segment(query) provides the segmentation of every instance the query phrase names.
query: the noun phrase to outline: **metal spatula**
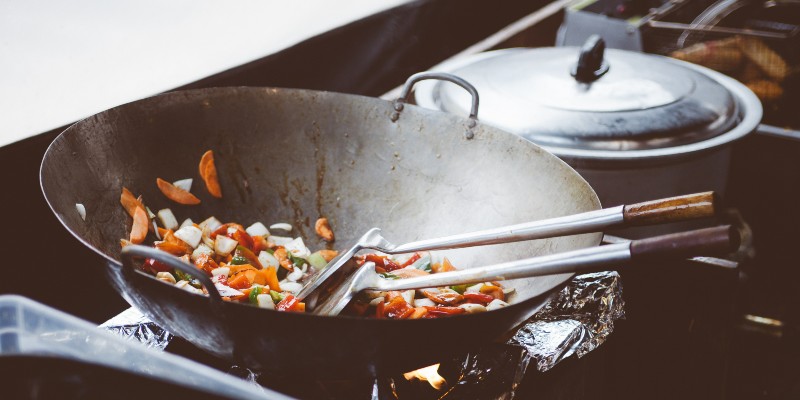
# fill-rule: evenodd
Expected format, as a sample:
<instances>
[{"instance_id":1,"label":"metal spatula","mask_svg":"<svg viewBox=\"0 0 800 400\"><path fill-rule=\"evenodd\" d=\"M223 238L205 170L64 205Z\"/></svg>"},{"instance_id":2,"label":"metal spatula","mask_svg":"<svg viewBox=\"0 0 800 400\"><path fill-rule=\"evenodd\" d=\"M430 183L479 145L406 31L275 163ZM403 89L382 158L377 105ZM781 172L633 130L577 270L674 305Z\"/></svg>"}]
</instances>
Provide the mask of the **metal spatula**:
<instances>
[{"instance_id":1,"label":"metal spatula","mask_svg":"<svg viewBox=\"0 0 800 400\"><path fill-rule=\"evenodd\" d=\"M499 264L462 270L432 274L425 276L393 280L383 278L375 272L374 264L370 262L364 264L353 273L313 310L314 315L338 315L358 292L369 289L381 291L396 291L506 280L564 273L581 273L619 267L632 262L652 260L660 260L731 252L739 246L739 232L729 225L654 237L625 243L614 244L537 257Z\"/></svg>"},{"instance_id":2,"label":"metal spatula","mask_svg":"<svg viewBox=\"0 0 800 400\"><path fill-rule=\"evenodd\" d=\"M297 297L305 299L309 308L314 308L317 289L362 249L370 249L389 254L399 254L423 251L459 248L521 241L602 231L607 229L681 221L711 216L716 212L715 197L714 192L706 192L627 205L623 205L594 211L479 231L395 245L383 237L379 228L372 228L345 251L332 260L302 288Z\"/></svg>"}]
</instances>

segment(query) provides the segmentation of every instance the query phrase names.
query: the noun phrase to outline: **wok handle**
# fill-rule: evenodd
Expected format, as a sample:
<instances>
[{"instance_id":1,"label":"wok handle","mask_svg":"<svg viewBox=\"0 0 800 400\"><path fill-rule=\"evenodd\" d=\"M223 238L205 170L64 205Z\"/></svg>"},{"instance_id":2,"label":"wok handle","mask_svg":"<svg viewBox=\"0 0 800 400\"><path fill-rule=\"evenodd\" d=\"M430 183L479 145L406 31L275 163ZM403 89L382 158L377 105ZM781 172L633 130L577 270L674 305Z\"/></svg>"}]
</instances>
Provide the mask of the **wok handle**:
<instances>
[{"instance_id":1,"label":"wok handle","mask_svg":"<svg viewBox=\"0 0 800 400\"><path fill-rule=\"evenodd\" d=\"M209 277L204 272L193 265L189 264L174 256L158 249L140 245L128 245L121 249L122 263L123 267L136 271L137 269L133 264L133 258L138 257L154 259L191 276L199 281L206 289L211 299L218 302L222 302L221 295Z\"/></svg>"},{"instance_id":2,"label":"wok handle","mask_svg":"<svg viewBox=\"0 0 800 400\"><path fill-rule=\"evenodd\" d=\"M381 251L392 254L398 254L441 249L447 249L505 243L602 231L606 229L625 226L646 225L686 220L710 216L714 215L716 198L713 192L698 193L630 205L613 207L565 216L450 236L407 243L390 248L375 248Z\"/></svg>"},{"instance_id":3,"label":"wok handle","mask_svg":"<svg viewBox=\"0 0 800 400\"><path fill-rule=\"evenodd\" d=\"M427 276L395 280L379 279L372 289L383 290L404 290L506 280L558 274L593 272L616 268L634 261L659 261L730 252L738 246L739 240L738 231L729 225L666 235L624 243L620 243L582 249L493 265L456 271L432 274Z\"/></svg>"},{"instance_id":4,"label":"wok handle","mask_svg":"<svg viewBox=\"0 0 800 400\"><path fill-rule=\"evenodd\" d=\"M686 195L639 203L625 206L623 212L624 220L626 224L631 226L648 225L686 220L712 216L716 213L719 198L713 191L707 192Z\"/></svg>"},{"instance_id":5,"label":"wok handle","mask_svg":"<svg viewBox=\"0 0 800 400\"><path fill-rule=\"evenodd\" d=\"M479 103L479 96L476 88L467 81L459 77L448 73L438 72L421 72L415 74L408 78L404 85L399 97L395 102L400 105L399 112L402 108L402 104L409 102L411 90L416 83L423 80L434 79L448 81L456 84L468 91L472 98L469 118L473 120L477 119Z\"/></svg>"}]
</instances>

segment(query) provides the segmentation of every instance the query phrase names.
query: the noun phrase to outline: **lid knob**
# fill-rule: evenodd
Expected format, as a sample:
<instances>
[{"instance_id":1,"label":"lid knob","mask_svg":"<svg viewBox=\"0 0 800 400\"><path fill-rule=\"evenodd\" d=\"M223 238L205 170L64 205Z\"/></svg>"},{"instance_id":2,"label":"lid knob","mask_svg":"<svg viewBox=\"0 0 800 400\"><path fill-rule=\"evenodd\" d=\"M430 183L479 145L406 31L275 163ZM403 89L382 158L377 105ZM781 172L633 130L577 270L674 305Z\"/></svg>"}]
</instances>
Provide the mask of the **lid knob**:
<instances>
[{"instance_id":1,"label":"lid knob","mask_svg":"<svg viewBox=\"0 0 800 400\"><path fill-rule=\"evenodd\" d=\"M598 35L594 34L588 38L581 48L579 58L577 63L572 69L571 74L578 82L587 83L593 82L609 71L609 65L604 59L605 41Z\"/></svg>"}]
</instances>

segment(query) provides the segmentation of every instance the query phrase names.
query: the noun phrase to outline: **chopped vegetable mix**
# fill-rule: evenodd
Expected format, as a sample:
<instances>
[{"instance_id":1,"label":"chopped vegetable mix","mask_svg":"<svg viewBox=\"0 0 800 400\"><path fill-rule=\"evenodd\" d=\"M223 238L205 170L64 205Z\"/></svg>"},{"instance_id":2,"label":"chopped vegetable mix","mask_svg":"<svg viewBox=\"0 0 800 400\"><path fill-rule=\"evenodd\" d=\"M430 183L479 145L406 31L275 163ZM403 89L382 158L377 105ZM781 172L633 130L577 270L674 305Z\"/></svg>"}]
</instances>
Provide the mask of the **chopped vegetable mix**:
<instances>
[{"instance_id":1,"label":"chopped vegetable mix","mask_svg":"<svg viewBox=\"0 0 800 400\"><path fill-rule=\"evenodd\" d=\"M150 233L157 239L152 242L153 247L180 258L209 276L225 300L286 312L305 312L305 303L296 296L310 276L326 267L339 253L334 250L324 249L313 252L305 246L302 238L271 235L270 230L292 231L292 226L284 221L267 226L258 220L245 229L243 225L233 222L223 223L212 216L198 224L189 219L178 225L175 213L168 208L162 208L156 217L145 205L141 196L137 197L129 189L122 187L120 203L132 220L129 238L120 240L121 246L144 243ZM487 311L506 306L506 294L511 293L494 281L476 284L417 290L380 292L367 290L359 293L344 311L349 314L368 317L396 319L425 319ZM434 263L430 253L422 252L404 256L368 254L355 257L359 265L372 261L383 279L402 279L456 270L447 258ZM197 294L207 294L207 289L191 276L156 260L146 259L141 268L161 281ZM170 200L183 205L197 205L202 201L190 192L191 178L177 181L175 185L157 177L157 187ZM222 198L213 153L210 149L200 159L199 172L210 195ZM315 230L319 237L328 242L334 242L334 233L325 217L316 220Z\"/></svg>"}]
</instances>

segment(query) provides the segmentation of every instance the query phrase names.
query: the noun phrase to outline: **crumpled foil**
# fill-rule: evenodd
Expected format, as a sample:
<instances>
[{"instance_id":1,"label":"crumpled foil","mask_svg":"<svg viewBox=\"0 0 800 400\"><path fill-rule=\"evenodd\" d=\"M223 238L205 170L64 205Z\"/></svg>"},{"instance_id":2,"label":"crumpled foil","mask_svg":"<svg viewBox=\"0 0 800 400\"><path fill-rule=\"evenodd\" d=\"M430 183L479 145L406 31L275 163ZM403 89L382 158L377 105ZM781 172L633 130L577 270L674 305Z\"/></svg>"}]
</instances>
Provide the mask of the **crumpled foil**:
<instances>
[{"instance_id":1,"label":"crumpled foil","mask_svg":"<svg viewBox=\"0 0 800 400\"><path fill-rule=\"evenodd\" d=\"M406 399L404 398L461 400L486 399L514 399L529 367L534 366L540 373L549 370L563 360L573 355L581 357L601 345L612 332L616 320L624 317L624 304L621 279L617 272L609 271L576 276L539 311L521 326L506 343L492 343L463 356L443 361L438 372L448 381L444 390L438 391L431 389L429 385L408 381L401 376L390 379L390 387L381 398Z\"/></svg>"},{"instance_id":2,"label":"crumpled foil","mask_svg":"<svg viewBox=\"0 0 800 400\"><path fill-rule=\"evenodd\" d=\"M613 331L615 320L624 317L624 301L622 295L622 281L617 271L607 271L576 276L549 302L514 334L507 344L522 346L535 361L538 371L548 371L560 361L574 354L581 357L601 345Z\"/></svg>"},{"instance_id":3,"label":"crumpled foil","mask_svg":"<svg viewBox=\"0 0 800 400\"><path fill-rule=\"evenodd\" d=\"M173 335L158 325L153 322L136 309L132 307L100 325L99 327L119 335L130 340L137 341L151 348L163 351L167 346L173 337Z\"/></svg>"}]
</instances>

